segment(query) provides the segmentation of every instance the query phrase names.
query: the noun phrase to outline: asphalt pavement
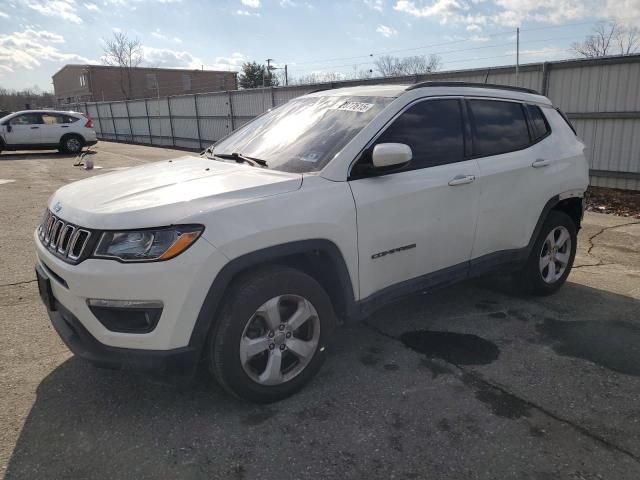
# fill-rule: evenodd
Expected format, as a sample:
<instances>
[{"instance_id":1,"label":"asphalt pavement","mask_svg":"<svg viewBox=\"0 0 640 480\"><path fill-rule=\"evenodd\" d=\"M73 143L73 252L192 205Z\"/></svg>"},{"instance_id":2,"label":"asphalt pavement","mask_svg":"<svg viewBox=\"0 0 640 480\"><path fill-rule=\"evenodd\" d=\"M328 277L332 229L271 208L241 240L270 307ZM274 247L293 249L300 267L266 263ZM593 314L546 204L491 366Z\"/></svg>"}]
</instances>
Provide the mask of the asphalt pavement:
<instances>
[{"instance_id":1,"label":"asphalt pavement","mask_svg":"<svg viewBox=\"0 0 640 480\"><path fill-rule=\"evenodd\" d=\"M177 389L134 374L97 369L72 356L53 330L38 296L33 267L35 261L32 234L41 217L48 197L64 183L134 165L186 155L183 151L100 142L91 158L99 168L89 172L73 165L76 158L52 152L2 153L0 157L0 471L7 479L115 479L119 478L250 479L297 478L496 479L640 479L640 220L589 213L580 232L577 262L567 284L555 295L542 298L523 297L513 290L507 277L484 278L398 301L381 309L363 322L339 329L330 355L320 374L299 394L270 406L257 406L231 398L201 372L193 385Z\"/></svg>"}]
</instances>

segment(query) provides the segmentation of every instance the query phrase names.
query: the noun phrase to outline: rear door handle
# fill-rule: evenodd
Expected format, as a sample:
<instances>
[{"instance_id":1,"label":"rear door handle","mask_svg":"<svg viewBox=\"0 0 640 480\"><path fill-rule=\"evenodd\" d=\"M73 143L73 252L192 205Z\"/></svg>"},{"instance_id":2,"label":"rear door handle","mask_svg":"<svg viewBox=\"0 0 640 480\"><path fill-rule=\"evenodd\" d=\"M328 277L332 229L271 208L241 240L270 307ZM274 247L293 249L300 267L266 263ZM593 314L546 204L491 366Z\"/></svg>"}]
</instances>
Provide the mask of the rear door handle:
<instances>
[{"instance_id":1,"label":"rear door handle","mask_svg":"<svg viewBox=\"0 0 640 480\"><path fill-rule=\"evenodd\" d=\"M39 127L37 126L33 126L29 128L33 129L39 129Z\"/></svg>"},{"instance_id":2,"label":"rear door handle","mask_svg":"<svg viewBox=\"0 0 640 480\"><path fill-rule=\"evenodd\" d=\"M69 126L68 125L65 125L61 126L61 128L69 128Z\"/></svg>"},{"instance_id":3,"label":"rear door handle","mask_svg":"<svg viewBox=\"0 0 640 480\"><path fill-rule=\"evenodd\" d=\"M454 186L472 183L477 178L473 175L458 175L451 179L448 183L449 186Z\"/></svg>"},{"instance_id":4,"label":"rear door handle","mask_svg":"<svg viewBox=\"0 0 640 480\"><path fill-rule=\"evenodd\" d=\"M546 159L537 159L530 165L534 168L539 168L547 166L550 164L550 161Z\"/></svg>"}]
</instances>

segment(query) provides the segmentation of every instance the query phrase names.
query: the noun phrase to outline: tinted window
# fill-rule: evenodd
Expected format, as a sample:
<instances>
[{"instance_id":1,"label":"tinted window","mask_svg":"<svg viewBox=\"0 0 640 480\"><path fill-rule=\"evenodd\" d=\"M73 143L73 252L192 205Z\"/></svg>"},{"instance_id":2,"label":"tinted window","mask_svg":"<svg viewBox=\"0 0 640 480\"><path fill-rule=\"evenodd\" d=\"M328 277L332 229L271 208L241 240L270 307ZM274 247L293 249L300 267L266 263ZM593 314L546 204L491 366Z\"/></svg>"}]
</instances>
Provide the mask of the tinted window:
<instances>
[{"instance_id":1,"label":"tinted window","mask_svg":"<svg viewBox=\"0 0 640 480\"><path fill-rule=\"evenodd\" d=\"M532 132L534 140L537 140L547 135L550 131L548 124L540 107L532 105L527 105L527 108L530 118L533 132Z\"/></svg>"},{"instance_id":2,"label":"tinted window","mask_svg":"<svg viewBox=\"0 0 640 480\"><path fill-rule=\"evenodd\" d=\"M41 114L29 113L27 114L20 115L11 119L10 124L13 125L25 125L42 124Z\"/></svg>"},{"instance_id":3,"label":"tinted window","mask_svg":"<svg viewBox=\"0 0 640 480\"><path fill-rule=\"evenodd\" d=\"M52 114L43 114L42 116L42 120L44 124L54 124L63 123L63 119L60 115Z\"/></svg>"},{"instance_id":4,"label":"tinted window","mask_svg":"<svg viewBox=\"0 0 640 480\"><path fill-rule=\"evenodd\" d=\"M523 109L521 103L486 100L469 100L468 103L471 117L475 125L474 140L474 154L482 156L494 155L524 148L531 142Z\"/></svg>"},{"instance_id":5,"label":"tinted window","mask_svg":"<svg viewBox=\"0 0 640 480\"><path fill-rule=\"evenodd\" d=\"M461 161L464 157L464 146L463 125L460 101L453 99L449 100L430 100L421 102L411 107L399 116L382 134L375 143L402 143L410 146L413 153L413 159L406 169L409 170L434 166Z\"/></svg>"}]
</instances>

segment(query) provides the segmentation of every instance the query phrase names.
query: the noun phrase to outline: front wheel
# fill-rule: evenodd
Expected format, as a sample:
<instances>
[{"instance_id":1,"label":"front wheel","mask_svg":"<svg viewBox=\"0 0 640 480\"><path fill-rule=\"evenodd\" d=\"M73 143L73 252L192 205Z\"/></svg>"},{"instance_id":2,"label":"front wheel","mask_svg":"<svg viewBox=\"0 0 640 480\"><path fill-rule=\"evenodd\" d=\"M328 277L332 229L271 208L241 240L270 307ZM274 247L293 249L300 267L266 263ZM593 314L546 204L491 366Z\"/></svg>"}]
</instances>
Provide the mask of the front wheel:
<instances>
[{"instance_id":1,"label":"front wheel","mask_svg":"<svg viewBox=\"0 0 640 480\"><path fill-rule=\"evenodd\" d=\"M572 268L577 248L577 228L572 219L565 213L553 210L549 214L538 236L524 268L514 275L517 282L523 290L529 293L540 295L547 295L555 292L564 284Z\"/></svg>"},{"instance_id":2,"label":"front wheel","mask_svg":"<svg viewBox=\"0 0 640 480\"><path fill-rule=\"evenodd\" d=\"M303 387L319 370L326 354L326 346L335 325L335 317L329 297L317 281L303 272L286 267L273 266L244 275L234 283L223 307L216 326L208 342L208 361L210 370L221 385L230 392L246 400L262 403L274 402L289 396Z\"/></svg>"}]
</instances>

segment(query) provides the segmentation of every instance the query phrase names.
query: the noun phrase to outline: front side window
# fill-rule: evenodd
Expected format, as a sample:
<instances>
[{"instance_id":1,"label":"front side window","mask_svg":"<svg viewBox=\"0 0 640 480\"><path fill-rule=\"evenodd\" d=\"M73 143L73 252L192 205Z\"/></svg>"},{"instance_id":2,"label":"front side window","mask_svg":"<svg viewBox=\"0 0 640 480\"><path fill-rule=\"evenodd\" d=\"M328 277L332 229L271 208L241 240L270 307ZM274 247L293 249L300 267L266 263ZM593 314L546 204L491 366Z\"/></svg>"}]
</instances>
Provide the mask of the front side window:
<instances>
[{"instance_id":1,"label":"front side window","mask_svg":"<svg viewBox=\"0 0 640 480\"><path fill-rule=\"evenodd\" d=\"M474 154L478 156L490 156L517 150L527 147L531 143L522 104L515 102L488 100L469 100L468 103L470 116L474 127L473 143L474 147Z\"/></svg>"},{"instance_id":2,"label":"front side window","mask_svg":"<svg viewBox=\"0 0 640 480\"><path fill-rule=\"evenodd\" d=\"M27 125L42 124L41 114L29 113L27 114L23 114L13 118L10 122L11 125Z\"/></svg>"},{"instance_id":3,"label":"front side window","mask_svg":"<svg viewBox=\"0 0 640 480\"><path fill-rule=\"evenodd\" d=\"M269 169L293 172L312 172L319 171L343 149L349 141L377 116L394 98L372 97L321 96L295 99L255 119L215 145L212 153L223 155L238 154L266 161Z\"/></svg>"},{"instance_id":4,"label":"front side window","mask_svg":"<svg viewBox=\"0 0 640 480\"><path fill-rule=\"evenodd\" d=\"M400 115L378 138L375 143L400 143L408 145L412 149L413 158L404 170L413 170L462 161L464 157L464 145L463 122L460 101L456 99L435 99L420 102L412 106Z\"/></svg>"}]
</instances>

